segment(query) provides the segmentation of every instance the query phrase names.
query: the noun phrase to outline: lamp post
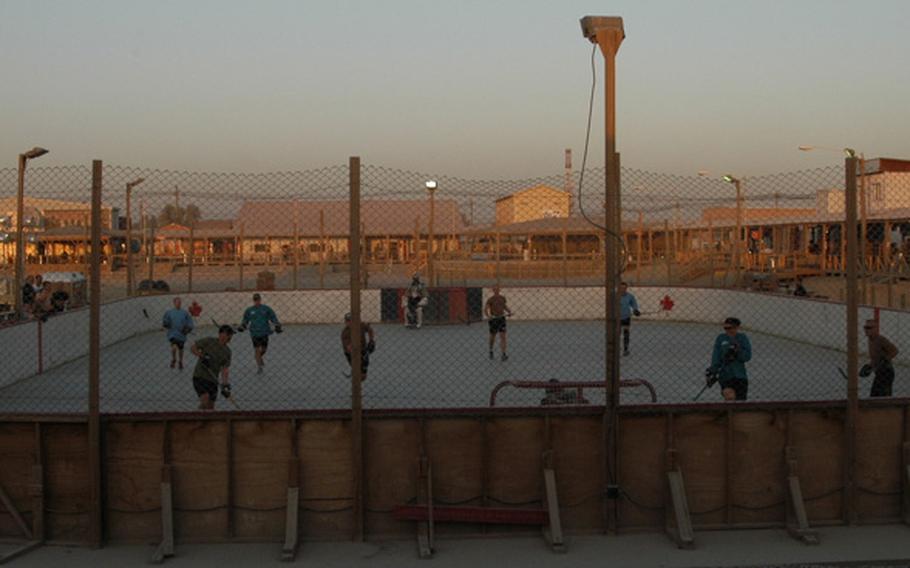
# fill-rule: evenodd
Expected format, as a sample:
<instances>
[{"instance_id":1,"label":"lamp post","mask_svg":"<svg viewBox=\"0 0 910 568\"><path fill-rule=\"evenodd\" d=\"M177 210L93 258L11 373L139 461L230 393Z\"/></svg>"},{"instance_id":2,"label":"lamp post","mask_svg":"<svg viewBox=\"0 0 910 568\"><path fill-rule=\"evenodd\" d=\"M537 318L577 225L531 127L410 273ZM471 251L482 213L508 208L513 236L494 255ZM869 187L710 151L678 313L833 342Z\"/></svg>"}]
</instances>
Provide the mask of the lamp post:
<instances>
[{"instance_id":1,"label":"lamp post","mask_svg":"<svg viewBox=\"0 0 910 568\"><path fill-rule=\"evenodd\" d=\"M604 58L605 149L605 187L604 228L605 276L604 281L606 310L605 317L605 369L606 395L603 423L605 450L604 454L606 478L605 494L616 493L619 489L610 485L615 483L618 455L618 441L617 437L619 396L620 358L619 286L621 263L619 242L621 238L621 211L619 157L616 151L616 62L616 55L625 36L622 17L584 16L580 22L583 36L599 47ZM609 532L615 531L618 523L618 511L615 500L610 499L605 504L606 525Z\"/></svg>"},{"instance_id":2,"label":"lamp post","mask_svg":"<svg viewBox=\"0 0 910 568\"><path fill-rule=\"evenodd\" d=\"M742 217L743 213L741 186L741 179L729 174L725 174L722 179L726 182L733 184L736 190L736 235L733 258L736 273L736 285L741 285L741 257L743 245L742 225L743 221Z\"/></svg>"},{"instance_id":3,"label":"lamp post","mask_svg":"<svg viewBox=\"0 0 910 568\"><path fill-rule=\"evenodd\" d=\"M17 320L22 317L22 291L25 269L24 215L24 186L25 172L28 160L37 158L47 153L46 149L38 147L37 147L18 155L18 185L17 192L16 237L15 298L15 308Z\"/></svg>"},{"instance_id":4,"label":"lamp post","mask_svg":"<svg viewBox=\"0 0 910 568\"><path fill-rule=\"evenodd\" d=\"M126 228L127 252L127 296L131 297L133 293L134 280L132 250L132 226L131 203L131 196L133 188L144 182L144 178L138 178L126 184L126 210L127 224Z\"/></svg>"},{"instance_id":5,"label":"lamp post","mask_svg":"<svg viewBox=\"0 0 910 568\"><path fill-rule=\"evenodd\" d=\"M435 214L435 192L438 186L437 181L431 180L424 183L429 195L429 212L428 231L427 254L427 266L429 285L433 287L435 278L433 258L434 255L433 248Z\"/></svg>"}]
</instances>

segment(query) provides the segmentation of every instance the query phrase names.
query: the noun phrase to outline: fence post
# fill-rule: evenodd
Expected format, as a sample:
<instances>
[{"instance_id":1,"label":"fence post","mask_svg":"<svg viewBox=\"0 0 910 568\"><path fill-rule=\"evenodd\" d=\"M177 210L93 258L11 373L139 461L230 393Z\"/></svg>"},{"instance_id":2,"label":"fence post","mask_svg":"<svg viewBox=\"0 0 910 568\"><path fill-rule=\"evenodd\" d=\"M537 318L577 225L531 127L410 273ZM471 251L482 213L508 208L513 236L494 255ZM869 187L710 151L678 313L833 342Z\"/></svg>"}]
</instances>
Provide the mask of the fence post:
<instances>
[{"instance_id":1,"label":"fence post","mask_svg":"<svg viewBox=\"0 0 910 568\"><path fill-rule=\"evenodd\" d=\"M237 251L235 256L238 260L239 282L238 290L242 291L244 288L244 260L243 251L244 229L244 223L241 222L239 230L239 234L237 242Z\"/></svg>"},{"instance_id":2,"label":"fence post","mask_svg":"<svg viewBox=\"0 0 910 568\"><path fill-rule=\"evenodd\" d=\"M188 292L193 293L193 273L195 258L195 231L194 233L195 220L190 224L189 233L189 248L187 256L188 260Z\"/></svg>"},{"instance_id":3,"label":"fence post","mask_svg":"<svg viewBox=\"0 0 910 568\"><path fill-rule=\"evenodd\" d=\"M319 217L320 243L320 254L319 277L320 289L325 289L325 269L327 249L325 236L324 213L324 209L321 208Z\"/></svg>"},{"instance_id":4,"label":"fence post","mask_svg":"<svg viewBox=\"0 0 910 568\"><path fill-rule=\"evenodd\" d=\"M88 455L90 514L89 540L93 548L100 548L102 544L101 456L100 401L99 396L100 362L101 240L102 175L102 160L94 160L92 166L91 243L89 356L88 445Z\"/></svg>"},{"instance_id":5,"label":"fence post","mask_svg":"<svg viewBox=\"0 0 910 568\"><path fill-rule=\"evenodd\" d=\"M353 500L354 524L353 541L364 541L364 511L363 490L364 482L363 459L362 388L361 350L367 346L362 345L360 291L361 248L360 199L360 157L351 157L349 161L350 205L349 219L350 223L349 259L350 265L350 303L352 319L351 330L352 427Z\"/></svg>"},{"instance_id":6,"label":"fence post","mask_svg":"<svg viewBox=\"0 0 910 568\"><path fill-rule=\"evenodd\" d=\"M846 242L846 269L847 373L848 377L847 398L848 404L845 433L846 437L845 484L845 520L850 524L856 524L856 488L855 484L856 464L856 428L858 413L858 303L857 210L857 159L849 156L845 161L846 178L845 182Z\"/></svg>"},{"instance_id":7,"label":"fence post","mask_svg":"<svg viewBox=\"0 0 910 568\"><path fill-rule=\"evenodd\" d=\"M294 262L293 269L293 283L292 290L298 290L299 255L299 225L295 218L294 227L294 241L293 248L294 246L293 261Z\"/></svg>"}]
</instances>

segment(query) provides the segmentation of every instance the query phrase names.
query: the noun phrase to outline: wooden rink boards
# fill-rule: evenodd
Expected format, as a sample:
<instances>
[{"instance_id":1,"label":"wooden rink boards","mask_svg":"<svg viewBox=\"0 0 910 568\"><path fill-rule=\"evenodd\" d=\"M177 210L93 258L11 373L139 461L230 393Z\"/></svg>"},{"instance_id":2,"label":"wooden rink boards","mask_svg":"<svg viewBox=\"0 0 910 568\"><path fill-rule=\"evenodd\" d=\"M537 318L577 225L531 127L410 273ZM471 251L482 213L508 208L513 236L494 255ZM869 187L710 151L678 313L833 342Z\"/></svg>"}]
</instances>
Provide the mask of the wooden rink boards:
<instances>
[{"instance_id":1,"label":"wooden rink boards","mask_svg":"<svg viewBox=\"0 0 910 568\"><path fill-rule=\"evenodd\" d=\"M175 542L284 541L290 461L296 461L299 472L299 540L348 540L355 531L350 413L305 413L274 415L230 413L102 418L104 537L107 542L156 543L161 539L162 466L170 466ZM811 525L844 524L848 505L843 402L621 408L619 426L617 526L620 531L663 531L670 497L667 479L668 449L684 476L693 529L783 527L786 521L787 474L786 447L796 461L808 519ZM543 455L550 450L564 530L569 533L603 533L607 528L602 409L588 408L578 411L531 409L374 413L364 414L364 517L366 538L414 538L414 522L394 520L393 507L415 502L418 490L417 460L424 455L432 466L433 495L438 505L539 508L544 501ZM46 542L82 544L89 542L87 428L80 418L24 417L0 420L0 482L27 523L34 522L30 492L33 468L40 460L44 468L44 529ZM854 510L859 523L901 523L907 479L903 447L909 440L908 399L863 402L858 420ZM438 524L436 537L492 533L537 532L535 528ZM20 533L11 515L0 509L0 538L15 538Z\"/></svg>"}]
</instances>

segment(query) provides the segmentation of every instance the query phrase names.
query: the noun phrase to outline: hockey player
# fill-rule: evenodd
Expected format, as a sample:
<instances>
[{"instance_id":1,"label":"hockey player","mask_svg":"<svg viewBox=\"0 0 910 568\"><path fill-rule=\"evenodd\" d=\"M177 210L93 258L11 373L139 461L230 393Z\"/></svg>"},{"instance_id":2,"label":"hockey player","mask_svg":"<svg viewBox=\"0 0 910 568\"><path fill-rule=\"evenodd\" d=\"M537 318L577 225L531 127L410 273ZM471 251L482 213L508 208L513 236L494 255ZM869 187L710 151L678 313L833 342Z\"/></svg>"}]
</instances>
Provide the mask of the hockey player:
<instances>
[{"instance_id":1,"label":"hockey player","mask_svg":"<svg viewBox=\"0 0 910 568\"><path fill-rule=\"evenodd\" d=\"M188 312L181 307L181 298L177 297L173 299L173 307L164 314L161 327L167 331L167 339L170 344L171 355L170 368L177 366L182 370L183 368L183 356L185 343L187 340L187 336L195 327L193 319Z\"/></svg>"},{"instance_id":2,"label":"hockey player","mask_svg":"<svg viewBox=\"0 0 910 568\"><path fill-rule=\"evenodd\" d=\"M500 294L500 286L493 286L493 294L486 302L484 310L485 314L488 319L489 335L489 358L493 359L494 355L493 351L496 335L500 334L501 361L508 361L507 348L507 340L506 315L511 316L512 312L508 307L504 296Z\"/></svg>"},{"instance_id":3,"label":"hockey player","mask_svg":"<svg viewBox=\"0 0 910 568\"><path fill-rule=\"evenodd\" d=\"M237 331L242 331L249 328L257 366L257 373L262 373L264 365L264 356L268 349L269 337L273 332L272 324L274 324L274 333L282 333L283 329L274 311L268 305L262 304L260 293L254 293L252 298L254 305L246 309L243 315L242 321Z\"/></svg>"},{"instance_id":4,"label":"hockey player","mask_svg":"<svg viewBox=\"0 0 910 568\"><path fill-rule=\"evenodd\" d=\"M228 345L234 333L233 327L223 324L219 329L218 338L212 337L203 338L195 342L191 348L192 353L199 358L193 372L193 386L199 398L199 408L204 411L213 409L219 390L219 373L220 375L220 392L226 398L231 398L231 386L229 380L229 371L232 353Z\"/></svg>"},{"instance_id":5,"label":"hockey player","mask_svg":"<svg viewBox=\"0 0 910 568\"><path fill-rule=\"evenodd\" d=\"M751 358L751 343L747 336L739 331L742 322L736 317L729 317L724 320L723 328L724 332L717 336L712 353L712 362L706 373L707 383L709 387L715 382L720 382L723 398L728 401L737 400L747 400L748 390L748 380L745 365Z\"/></svg>"},{"instance_id":6,"label":"hockey player","mask_svg":"<svg viewBox=\"0 0 910 568\"><path fill-rule=\"evenodd\" d=\"M406 311L405 326L411 328L415 328L419 329L422 325L422 317L423 307L426 306L428 301L427 288L420 280L419 274L415 273L405 295L406 305Z\"/></svg>"},{"instance_id":7,"label":"hockey player","mask_svg":"<svg viewBox=\"0 0 910 568\"><path fill-rule=\"evenodd\" d=\"M859 373L860 377L866 377L874 372L874 377L869 396L874 397L892 396L892 390L895 373L892 361L898 353L896 346L879 332L878 320L870 319L865 322L864 331L867 338L868 351L870 362L862 367Z\"/></svg>"},{"instance_id":8,"label":"hockey player","mask_svg":"<svg viewBox=\"0 0 910 568\"><path fill-rule=\"evenodd\" d=\"M620 320L623 338L623 356L628 356L630 353L629 348L631 319L633 314L637 317L641 315L636 297L628 291L628 284L625 282L621 282L619 287L620 301Z\"/></svg>"},{"instance_id":9,"label":"hockey player","mask_svg":"<svg viewBox=\"0 0 910 568\"><path fill-rule=\"evenodd\" d=\"M370 355L374 352L376 347L375 340L375 335L372 327L369 323L361 322L361 373L361 381L366 381ZM341 340L345 356L350 365L352 361L352 314L348 312L345 316L345 326L341 334Z\"/></svg>"}]
</instances>

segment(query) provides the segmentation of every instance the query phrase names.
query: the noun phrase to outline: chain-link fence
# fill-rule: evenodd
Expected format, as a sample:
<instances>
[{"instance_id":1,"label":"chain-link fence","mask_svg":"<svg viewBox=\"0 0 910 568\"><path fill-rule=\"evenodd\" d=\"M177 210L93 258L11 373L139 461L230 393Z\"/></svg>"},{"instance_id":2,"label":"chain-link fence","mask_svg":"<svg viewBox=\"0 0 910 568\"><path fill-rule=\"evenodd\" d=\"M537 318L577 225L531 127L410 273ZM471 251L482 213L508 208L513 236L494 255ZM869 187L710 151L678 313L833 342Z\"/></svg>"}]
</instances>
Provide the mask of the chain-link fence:
<instances>
[{"instance_id":1,"label":"chain-link fence","mask_svg":"<svg viewBox=\"0 0 910 568\"><path fill-rule=\"evenodd\" d=\"M351 371L344 332L351 282L349 171L344 165L316 170L259 174L194 173L111 166L103 168L101 316L101 403L103 412L189 411L200 407L200 395L218 397L217 408L231 409L215 383L221 380L219 362L199 364L199 356L215 354L218 324L244 330L230 339L232 400L243 410L348 408L351 403ZM605 404L605 255L611 236L603 230L603 169L532 179L481 182L366 165L361 170L360 255L362 318L371 324L364 345L374 342L362 394L365 408L417 408L545 405L572 408ZM685 177L622 169L622 278L629 287L621 302L621 404L715 402L726 396L757 401L840 399L845 398L846 316L844 168L838 167L750 178ZM0 168L0 302L5 323L0 332L7 372L0 382L0 409L4 412L85 412L87 402L88 298L91 169L84 167L28 167L19 241L17 170ZM859 176L862 321L870 318L899 351L906 342L907 240L910 230L910 172L903 161L869 160ZM904 352L895 353L873 339L874 371L862 390L907 395ZM16 262L21 242L25 263L17 279ZM897 369L892 392L884 387L891 369ZM711 377L720 382L699 393Z\"/></svg>"}]
</instances>

